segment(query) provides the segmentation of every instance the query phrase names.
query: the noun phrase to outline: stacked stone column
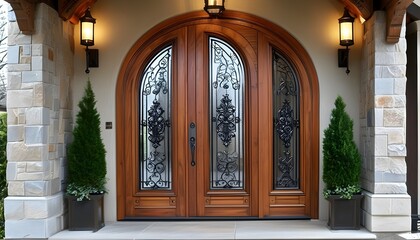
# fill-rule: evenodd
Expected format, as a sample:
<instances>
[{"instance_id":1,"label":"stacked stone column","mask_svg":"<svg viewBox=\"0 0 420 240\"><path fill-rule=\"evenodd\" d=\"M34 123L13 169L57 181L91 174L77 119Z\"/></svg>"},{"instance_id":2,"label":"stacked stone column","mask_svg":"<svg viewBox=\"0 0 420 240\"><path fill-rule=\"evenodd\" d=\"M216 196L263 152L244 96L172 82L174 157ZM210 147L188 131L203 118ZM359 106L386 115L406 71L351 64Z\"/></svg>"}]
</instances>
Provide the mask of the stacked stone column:
<instances>
[{"instance_id":1,"label":"stacked stone column","mask_svg":"<svg viewBox=\"0 0 420 240\"><path fill-rule=\"evenodd\" d=\"M10 18L8 42L8 75L7 106L8 120L7 169L8 191L9 196L5 201L6 238L47 238L64 228L64 206L62 188L64 176L65 154L66 144L71 135L71 117L70 80L73 75L73 27L70 23L61 21L56 11L44 4L37 4L35 15L35 33L31 35L23 35L20 31L13 15L10 13Z\"/></svg>"},{"instance_id":2,"label":"stacked stone column","mask_svg":"<svg viewBox=\"0 0 420 240\"><path fill-rule=\"evenodd\" d=\"M406 154L406 136L405 132L406 114L406 99L405 95L406 77L406 53L405 22L403 28L399 42L395 44L386 43L386 17L384 12L378 10L364 25L365 29L363 46L360 111L361 133L361 150L363 161L362 186L366 191L363 206L363 223L368 230L375 232L398 232L411 230L411 203L410 197L407 193L406 180L407 169L405 160Z\"/></svg>"}]
</instances>

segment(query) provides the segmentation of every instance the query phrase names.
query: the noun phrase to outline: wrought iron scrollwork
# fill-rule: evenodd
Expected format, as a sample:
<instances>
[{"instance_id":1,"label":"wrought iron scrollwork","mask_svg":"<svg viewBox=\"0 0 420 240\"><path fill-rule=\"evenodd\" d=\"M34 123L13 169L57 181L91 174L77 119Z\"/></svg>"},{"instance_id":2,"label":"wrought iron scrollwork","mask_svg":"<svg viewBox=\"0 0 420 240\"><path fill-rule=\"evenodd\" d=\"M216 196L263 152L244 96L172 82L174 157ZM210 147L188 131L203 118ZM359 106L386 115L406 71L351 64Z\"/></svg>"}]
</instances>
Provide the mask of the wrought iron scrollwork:
<instances>
[{"instance_id":1,"label":"wrought iron scrollwork","mask_svg":"<svg viewBox=\"0 0 420 240\"><path fill-rule=\"evenodd\" d=\"M154 189L165 188L168 184L168 180L164 180L163 177L167 168L166 165L166 157L164 153L158 151L158 149L161 145L161 143L165 138L165 131L166 127L170 127L170 121L165 119L164 116L165 111L164 111L159 102L155 99L149 109L148 114L147 121L143 121L142 125L148 128L148 139L154 149L154 150L150 152L150 156L145 159L145 163L144 165L148 174L147 173L146 179L142 180L144 185L148 188Z\"/></svg>"},{"instance_id":2,"label":"wrought iron scrollwork","mask_svg":"<svg viewBox=\"0 0 420 240\"><path fill-rule=\"evenodd\" d=\"M222 189L226 188L235 189L242 189L244 186L244 173L243 142L243 123L241 121L243 110L243 93L244 73L244 67L240 56L231 45L224 41L214 37L209 38L210 48L209 60L210 64L210 93L212 106L211 107L211 118L212 124L210 129L212 141L211 180L211 189Z\"/></svg>"},{"instance_id":3,"label":"wrought iron scrollwork","mask_svg":"<svg viewBox=\"0 0 420 240\"><path fill-rule=\"evenodd\" d=\"M169 142L170 136L170 121L168 112L170 108L170 88L171 66L171 59L172 47L170 46L165 48L161 51L150 61L143 74L142 83L140 90L141 94L140 102L142 117L140 124L141 149L140 154L141 159L140 170L140 179L141 189L170 189L171 178L170 169L170 160L165 156L169 155L170 146Z\"/></svg>"},{"instance_id":4,"label":"wrought iron scrollwork","mask_svg":"<svg viewBox=\"0 0 420 240\"><path fill-rule=\"evenodd\" d=\"M275 177L275 189L282 189L297 188L299 184L299 157L298 159L299 149L299 87L295 72L288 61L280 54L280 53L273 51L273 84L274 88L273 101L273 110L275 115L274 122L275 137L274 142L274 159L276 168L274 173Z\"/></svg>"},{"instance_id":5,"label":"wrought iron scrollwork","mask_svg":"<svg viewBox=\"0 0 420 240\"><path fill-rule=\"evenodd\" d=\"M144 183L148 188L155 189L166 187L168 183L168 181L163 179L162 176L166 169L165 160L166 162L166 156L163 154L157 151L152 151L154 152L150 152L150 156L146 160L146 164L147 172L149 173L147 179L143 181Z\"/></svg>"},{"instance_id":6,"label":"wrought iron scrollwork","mask_svg":"<svg viewBox=\"0 0 420 240\"><path fill-rule=\"evenodd\" d=\"M288 152L287 150L283 152L285 156L280 156L279 159L278 163L278 167L281 173L281 175L277 180L277 186L284 188L292 187L296 187L296 180L292 178L291 173L293 171L294 167L294 160L289 151Z\"/></svg>"},{"instance_id":7,"label":"wrought iron scrollwork","mask_svg":"<svg viewBox=\"0 0 420 240\"><path fill-rule=\"evenodd\" d=\"M153 103L148 111L148 116L147 121L143 121L142 125L147 126L148 130L148 139L152 144L153 148L157 149L160 145L160 143L165 137L165 129L166 127L170 127L170 122L169 120L165 120L164 115L164 109L162 108L160 103L155 99Z\"/></svg>"},{"instance_id":8,"label":"wrought iron scrollwork","mask_svg":"<svg viewBox=\"0 0 420 240\"><path fill-rule=\"evenodd\" d=\"M279 80L279 84L276 93L279 97L281 95L288 96L297 96L298 86L296 83L296 78L294 74L294 72L287 60L285 59L281 56L277 54L273 54L274 59L274 63L276 70L275 75L276 73L276 79Z\"/></svg>"},{"instance_id":9,"label":"wrought iron scrollwork","mask_svg":"<svg viewBox=\"0 0 420 240\"><path fill-rule=\"evenodd\" d=\"M170 59L171 58L170 49L169 49L162 53L160 53L164 55L162 55L156 66L150 66L145 73L144 78L145 84L143 90L143 95L148 95L152 94L157 95L162 91L163 95L168 93L168 78L169 78L168 74Z\"/></svg>"},{"instance_id":10,"label":"wrought iron scrollwork","mask_svg":"<svg viewBox=\"0 0 420 240\"><path fill-rule=\"evenodd\" d=\"M228 146L231 143L232 139L236 137L236 123L239 123L240 121L239 117L236 117L235 113L236 109L231 100L228 94L225 94L221 100L220 104L217 108L217 116L213 118L213 122L216 122L216 131L219 137L222 141L224 146Z\"/></svg>"},{"instance_id":11,"label":"wrought iron scrollwork","mask_svg":"<svg viewBox=\"0 0 420 240\"><path fill-rule=\"evenodd\" d=\"M293 109L291 108L290 103L288 100L284 100L282 108L278 111L278 117L275 121L275 125L276 133L277 131L279 137L282 141L284 145L284 147L289 148L291 144L290 142L292 138L294 132L294 128L299 127L299 120L295 120L293 119L294 115Z\"/></svg>"},{"instance_id":12,"label":"wrought iron scrollwork","mask_svg":"<svg viewBox=\"0 0 420 240\"><path fill-rule=\"evenodd\" d=\"M220 178L216 181L216 185L217 187L228 188L235 188L240 186L240 181L238 180L236 175L239 169L238 158L237 154L235 153L230 154L226 151L222 151L217 153L217 169L221 174Z\"/></svg>"},{"instance_id":13,"label":"wrought iron scrollwork","mask_svg":"<svg viewBox=\"0 0 420 240\"><path fill-rule=\"evenodd\" d=\"M221 87L224 89L228 89L230 84L234 90L238 90L240 87L240 77L241 79L240 71L236 70L242 65L236 54L226 52L219 42L213 41L214 54L214 63L218 64L217 69L216 81L213 82L213 87L216 88Z\"/></svg>"}]
</instances>

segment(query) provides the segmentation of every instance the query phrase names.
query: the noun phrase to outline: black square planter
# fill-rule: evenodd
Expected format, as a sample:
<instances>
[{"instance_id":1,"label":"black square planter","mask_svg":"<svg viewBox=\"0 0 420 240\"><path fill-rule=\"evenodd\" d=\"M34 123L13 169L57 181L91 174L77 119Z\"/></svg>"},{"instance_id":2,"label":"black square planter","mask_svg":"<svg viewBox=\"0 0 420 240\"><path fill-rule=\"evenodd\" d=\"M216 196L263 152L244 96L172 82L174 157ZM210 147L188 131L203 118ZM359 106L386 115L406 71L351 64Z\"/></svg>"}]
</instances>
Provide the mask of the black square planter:
<instances>
[{"instance_id":1,"label":"black square planter","mask_svg":"<svg viewBox=\"0 0 420 240\"><path fill-rule=\"evenodd\" d=\"M360 229L361 209L361 201L364 195L353 195L352 199L344 199L337 195L332 195L328 197L330 209L329 207L329 215L328 224L332 230L356 230Z\"/></svg>"},{"instance_id":2,"label":"black square planter","mask_svg":"<svg viewBox=\"0 0 420 240\"><path fill-rule=\"evenodd\" d=\"M68 221L70 231L85 231L90 230L95 232L104 226L104 216L103 201L104 195L102 194L100 195L90 195L90 200L77 201L77 198L73 196L67 196L68 201L69 219L69 223Z\"/></svg>"}]
</instances>

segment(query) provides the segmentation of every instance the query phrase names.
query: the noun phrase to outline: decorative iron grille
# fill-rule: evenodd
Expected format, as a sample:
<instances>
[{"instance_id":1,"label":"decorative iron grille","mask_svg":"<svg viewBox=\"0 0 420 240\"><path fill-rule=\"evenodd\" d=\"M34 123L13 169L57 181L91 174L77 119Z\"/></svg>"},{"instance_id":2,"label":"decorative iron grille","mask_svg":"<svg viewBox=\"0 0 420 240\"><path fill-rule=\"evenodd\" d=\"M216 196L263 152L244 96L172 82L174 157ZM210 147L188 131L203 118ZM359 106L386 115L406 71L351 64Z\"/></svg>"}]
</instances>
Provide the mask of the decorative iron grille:
<instances>
[{"instance_id":1,"label":"decorative iron grille","mask_svg":"<svg viewBox=\"0 0 420 240\"><path fill-rule=\"evenodd\" d=\"M210 128L211 142L211 167L210 171L211 183L210 189L243 189L245 176L243 147L244 133L243 113L244 111L243 97L244 93L244 67L241 59L237 51L225 41L214 37L209 37L209 56L210 108L211 124Z\"/></svg>"},{"instance_id":2,"label":"decorative iron grille","mask_svg":"<svg viewBox=\"0 0 420 240\"><path fill-rule=\"evenodd\" d=\"M274 171L274 189L299 189L299 117L300 113L299 106L299 87L297 78L294 70L288 60L282 56L279 52L273 50L273 95L274 137L273 141Z\"/></svg>"},{"instance_id":3,"label":"decorative iron grille","mask_svg":"<svg viewBox=\"0 0 420 240\"><path fill-rule=\"evenodd\" d=\"M140 189L144 190L149 189L168 190L172 188L171 184L172 180L171 170L170 147L170 126L171 93L170 88L171 82L172 50L172 46L168 46L156 54L148 64L143 73L139 96L140 116L139 150L140 168Z\"/></svg>"}]
</instances>

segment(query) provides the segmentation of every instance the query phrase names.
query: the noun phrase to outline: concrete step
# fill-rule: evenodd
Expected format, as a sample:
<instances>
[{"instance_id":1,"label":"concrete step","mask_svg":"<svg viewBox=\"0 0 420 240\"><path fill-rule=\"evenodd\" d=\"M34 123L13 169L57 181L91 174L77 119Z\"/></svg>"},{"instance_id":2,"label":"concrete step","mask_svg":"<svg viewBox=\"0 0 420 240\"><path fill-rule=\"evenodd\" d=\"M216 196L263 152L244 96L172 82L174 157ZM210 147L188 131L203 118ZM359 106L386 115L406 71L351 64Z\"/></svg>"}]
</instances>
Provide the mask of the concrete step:
<instances>
[{"instance_id":1,"label":"concrete step","mask_svg":"<svg viewBox=\"0 0 420 240\"><path fill-rule=\"evenodd\" d=\"M94 239L109 240L126 240L165 239L169 240L176 239L258 239L315 239L319 240L324 239L377 239L376 235L364 229L356 230L330 230L325 221L311 220L290 220L286 221L282 220L261 220L259 221L156 221L116 222L106 223L105 227L96 232L86 231L71 231L65 230L56 234L48 239L55 240L90 240Z\"/></svg>"}]
</instances>

